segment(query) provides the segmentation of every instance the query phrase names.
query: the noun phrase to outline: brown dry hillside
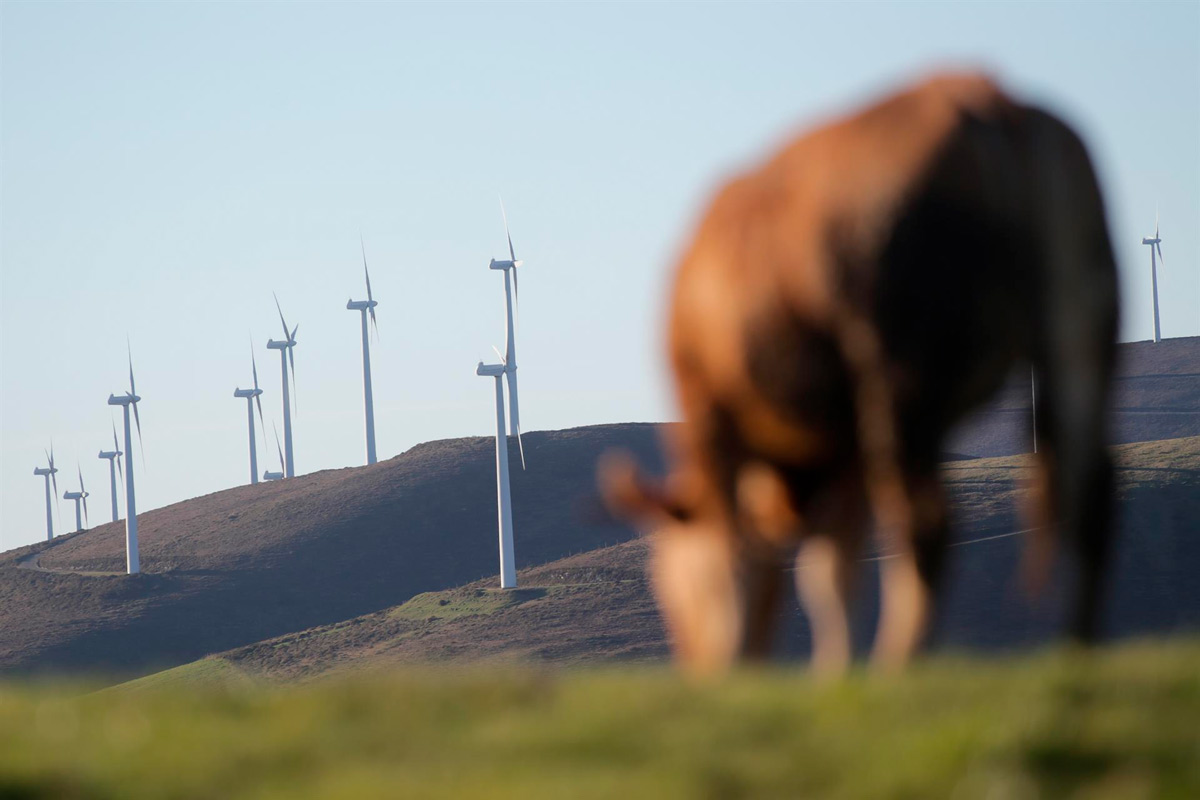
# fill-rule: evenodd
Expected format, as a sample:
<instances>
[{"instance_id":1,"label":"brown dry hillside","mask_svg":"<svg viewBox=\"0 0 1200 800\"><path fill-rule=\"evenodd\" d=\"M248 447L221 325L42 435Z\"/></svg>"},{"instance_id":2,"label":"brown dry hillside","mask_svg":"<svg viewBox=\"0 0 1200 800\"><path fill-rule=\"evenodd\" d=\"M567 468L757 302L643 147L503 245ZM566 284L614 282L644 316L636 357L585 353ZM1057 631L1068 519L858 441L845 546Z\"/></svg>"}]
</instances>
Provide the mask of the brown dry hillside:
<instances>
[{"instance_id":1,"label":"brown dry hillside","mask_svg":"<svg viewBox=\"0 0 1200 800\"><path fill-rule=\"evenodd\" d=\"M115 572L123 566L123 523L111 524L0 555L0 673L83 669L136 674L193 660L206 654L393 606L419 593L451 587L497 573L494 442L490 437L429 442L378 465L329 471L219 492L139 515L143 574L137 576L51 573L20 568L17 561L36 553L42 569ZM519 568L629 539L631 531L600 517L591 496L595 459L607 447L627 447L651 464L657 460L656 425L625 424L526 434L527 472L514 462L513 497Z\"/></svg>"},{"instance_id":2,"label":"brown dry hillside","mask_svg":"<svg viewBox=\"0 0 1200 800\"><path fill-rule=\"evenodd\" d=\"M1148 341L1123 344L1118 347L1118 366L1114 389L1110 436L1113 443L1141 442L1200 435L1200 336L1164 340L1156 344ZM948 445L949 451L978 457L1009 455L1028 451L1030 447L1030 377L1027 369L1021 369L988 405L964 424Z\"/></svg>"},{"instance_id":3,"label":"brown dry hillside","mask_svg":"<svg viewBox=\"0 0 1200 800\"><path fill-rule=\"evenodd\" d=\"M123 565L123 525L107 525L0 555L0 674L80 670L138 674L313 627L332 624L396 606L421 593L450 589L496 573L494 450L490 437L429 442L375 466L325 471L282 482L239 487L140 514L143 574L133 577L109 574ZM598 518L591 498L595 457L611 445L630 448L651 465L657 461L656 425L626 424L527 434L528 472L513 464L518 567L526 568L631 539L631 530ZM1115 422L1120 442L1200 434L1200 338L1123 345ZM1026 451L1027 413L1016 406L1025 397L1016 382L968 431L951 449L973 456ZM974 502L984 509L1005 503L1004 472L996 472L997 487L984 484ZM1012 529L1017 520L999 513L970 523L969 531ZM1168 502L1169 490L1145 489L1155 502ZM17 563L31 557L46 572L22 568ZM1153 601L1146 608L1169 614Z\"/></svg>"},{"instance_id":4,"label":"brown dry hillside","mask_svg":"<svg viewBox=\"0 0 1200 800\"><path fill-rule=\"evenodd\" d=\"M180 670L178 676L211 674L214 660L241 673L274 680L304 679L344 670L379 669L412 662L528 661L558 664L590 664L664 657L668 648L645 575L646 540L637 539L521 571L518 591L499 590L493 581L481 581L450 590L422 594L395 608L242 647ZM1200 629L1200 583L1193 576L1200 559L1200 437L1117 447L1120 530L1113 579L1105 616L1108 636L1119 637ZM935 637L938 647L1004 649L1050 641L1059 631L1070 570L1060 569L1050 593L1035 607L1017 592L1015 573L1023 535L1013 535L1020 483L1028 472L1028 457L1016 456L947 463L943 470L955 498L958 523L950 580ZM874 622L876 601L874 562L865 562L857 646L865 652ZM793 602L778 645L789 656L805 656L809 640L802 616Z\"/></svg>"}]
</instances>

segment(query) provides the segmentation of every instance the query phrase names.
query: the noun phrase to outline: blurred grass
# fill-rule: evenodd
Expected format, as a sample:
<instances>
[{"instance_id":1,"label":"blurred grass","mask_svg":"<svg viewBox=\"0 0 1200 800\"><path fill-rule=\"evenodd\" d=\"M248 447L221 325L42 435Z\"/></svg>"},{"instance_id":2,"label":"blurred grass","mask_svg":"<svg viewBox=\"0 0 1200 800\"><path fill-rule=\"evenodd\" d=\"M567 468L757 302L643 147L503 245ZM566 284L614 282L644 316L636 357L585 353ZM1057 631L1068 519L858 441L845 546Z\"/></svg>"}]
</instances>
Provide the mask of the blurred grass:
<instances>
[{"instance_id":1,"label":"blurred grass","mask_svg":"<svg viewBox=\"0 0 1200 800\"><path fill-rule=\"evenodd\" d=\"M928 659L898 679L858 674L841 683L822 687L794 668L744 671L714 686L690 686L665 669L544 672L535 669L409 670L281 688L258 685L214 662L92 694L64 685L0 685L0 798L344 798L377 797L529 798L635 798L806 797L857 798L1200 797L1200 639L1133 643L1090 653L1059 651L1008 659L945 656Z\"/></svg>"}]
</instances>

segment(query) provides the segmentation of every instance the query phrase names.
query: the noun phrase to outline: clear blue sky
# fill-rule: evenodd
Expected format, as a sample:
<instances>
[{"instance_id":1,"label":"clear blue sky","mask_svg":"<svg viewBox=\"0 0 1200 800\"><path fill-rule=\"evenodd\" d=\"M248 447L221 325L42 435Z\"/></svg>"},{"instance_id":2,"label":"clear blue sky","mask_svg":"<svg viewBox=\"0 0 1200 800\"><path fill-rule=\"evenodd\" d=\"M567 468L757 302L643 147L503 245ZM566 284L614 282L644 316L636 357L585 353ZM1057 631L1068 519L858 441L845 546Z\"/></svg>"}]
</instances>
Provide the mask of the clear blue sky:
<instances>
[{"instance_id":1,"label":"clear blue sky","mask_svg":"<svg viewBox=\"0 0 1200 800\"><path fill-rule=\"evenodd\" d=\"M659 346L666 272L712 187L799 129L932 65L966 63L990 67L1015 90L1051 105L1081 128L1099 165L1123 275L1126 340L1149 337L1148 235L1159 202L1166 267L1161 280L1164 336L1200 335L1200 3L557 4L5 3L0 8L0 266L2 270L0 369L0 549L32 542L44 535L42 487L31 472L54 437L61 490L73 485L76 459L92 492L92 523L107 520L107 468L95 454L111 440L107 393L126 387L125 339L132 341L142 403L147 468L138 475L141 510L239 484L246 474L244 405L231 392L250 383L249 342L253 335L268 418L281 422L278 355L263 346L277 331L272 289L298 331L296 461L299 473L363 463L358 318L344 303L363 294L358 236L364 234L377 298L381 339L374 360L379 454L387 458L422 440L492 432L492 386L472 371L503 339L501 278L486 263L505 248L496 194L503 193L523 270L519 352L525 429L673 417ZM62 502L61 530L73 528L70 503Z\"/></svg>"}]
</instances>

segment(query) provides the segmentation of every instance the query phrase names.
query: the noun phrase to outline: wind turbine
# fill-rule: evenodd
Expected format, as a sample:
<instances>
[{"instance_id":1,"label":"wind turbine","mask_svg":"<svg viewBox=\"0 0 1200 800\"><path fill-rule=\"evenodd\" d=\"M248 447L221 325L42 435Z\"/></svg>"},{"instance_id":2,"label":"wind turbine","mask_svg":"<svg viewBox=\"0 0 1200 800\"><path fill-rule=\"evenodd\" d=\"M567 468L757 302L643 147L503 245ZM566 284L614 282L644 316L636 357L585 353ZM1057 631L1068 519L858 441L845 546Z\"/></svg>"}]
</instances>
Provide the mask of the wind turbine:
<instances>
[{"instance_id":1,"label":"wind turbine","mask_svg":"<svg viewBox=\"0 0 1200 800\"><path fill-rule=\"evenodd\" d=\"M494 378L496 413L496 455L500 567L501 589L517 588L515 562L509 469L502 378L508 373L502 356L500 364L485 365L481 360L477 365L476 374ZM520 446L520 436L518 430L518 440Z\"/></svg>"},{"instance_id":2,"label":"wind turbine","mask_svg":"<svg viewBox=\"0 0 1200 800\"><path fill-rule=\"evenodd\" d=\"M348 300L346 309L359 311L361 316L362 349L366 437L367 465L377 463L374 425L373 402L367 317L368 312L377 337L378 333L375 308L378 304L373 298L365 253L365 245L360 235L360 244L362 250L368 300L364 301Z\"/></svg>"},{"instance_id":3,"label":"wind turbine","mask_svg":"<svg viewBox=\"0 0 1200 800\"><path fill-rule=\"evenodd\" d=\"M272 481L281 480L285 475L284 457L282 448L280 448L279 441L278 432L273 421L273 429L279 454L280 466L280 471L276 472L264 471L263 480L268 481Z\"/></svg>"},{"instance_id":4,"label":"wind turbine","mask_svg":"<svg viewBox=\"0 0 1200 800\"><path fill-rule=\"evenodd\" d=\"M1156 209L1156 225L1154 237L1145 237L1141 240L1143 245L1149 245L1151 250L1151 268L1153 303L1153 342L1161 342L1160 319L1158 292L1157 271L1158 261L1162 261L1162 257L1159 232L1158 214Z\"/></svg>"},{"instance_id":5,"label":"wind turbine","mask_svg":"<svg viewBox=\"0 0 1200 800\"><path fill-rule=\"evenodd\" d=\"M123 454L119 447L114 421L113 428L113 436L114 446L112 451L100 451L98 457L102 459L108 459L110 464L111 505L112 517L113 522L118 521L119 517L117 493L117 477L121 470L120 458Z\"/></svg>"},{"instance_id":6,"label":"wind turbine","mask_svg":"<svg viewBox=\"0 0 1200 800\"><path fill-rule=\"evenodd\" d=\"M131 458L125 470L126 504L126 533L127 571L130 575L140 573L140 564L137 531L137 521L135 497L134 462ZM125 454L130 453L132 448L132 432L130 422L130 410L132 406L134 420L137 426L139 442L141 442L140 417L138 413L137 404L142 398L136 394L131 354L130 350L129 355L129 376L130 384L128 392L119 396L110 394L107 403L111 405L123 407ZM143 448L143 466L145 464Z\"/></svg>"},{"instance_id":7,"label":"wind turbine","mask_svg":"<svg viewBox=\"0 0 1200 800\"><path fill-rule=\"evenodd\" d=\"M87 511L86 498L90 496L84 487L81 471L79 467L79 480L80 488L78 492L65 491L62 498L66 499L75 501L76 532L83 530L83 520L87 518ZM81 501L83 508L83 517L81 520L80 509Z\"/></svg>"},{"instance_id":8,"label":"wind turbine","mask_svg":"<svg viewBox=\"0 0 1200 800\"><path fill-rule=\"evenodd\" d=\"M508 227L505 209L501 198L501 209L510 256L510 260L499 260L492 258L489 265L490 269L503 271L506 308L506 341L505 352L502 359L508 386L510 423L514 433L519 434L520 430L517 382L517 362L515 348L514 299L519 311L519 287L516 270L523 265L523 261L517 260Z\"/></svg>"},{"instance_id":9,"label":"wind turbine","mask_svg":"<svg viewBox=\"0 0 1200 800\"><path fill-rule=\"evenodd\" d=\"M262 421L263 417L260 397L262 393L258 383L256 364L253 353L253 347L251 344L252 370L254 388L245 390L235 388L234 397L239 398L245 398L247 402L250 467L251 484L258 483L257 466L256 439L253 426L254 414L254 406L257 402L259 413L260 423L263 427L264 439L265 441L265 425Z\"/></svg>"},{"instance_id":10,"label":"wind turbine","mask_svg":"<svg viewBox=\"0 0 1200 800\"><path fill-rule=\"evenodd\" d=\"M58 470L54 467L53 446L51 442L51 448L45 453L49 467L33 469L35 476L44 476L45 482L46 515L47 533L47 541L52 540L53 536L53 517L51 503L51 482L53 481L54 487L53 496L57 502L57 491L56 474Z\"/></svg>"},{"instance_id":11,"label":"wind turbine","mask_svg":"<svg viewBox=\"0 0 1200 800\"><path fill-rule=\"evenodd\" d=\"M283 341L269 340L266 346L270 349L278 349L281 354L283 397L284 437L284 446L286 454L285 467L285 477L294 477L294 453L293 448L290 398L288 382L289 361L292 372L293 389L294 387L294 349L296 342L297 325L289 332L277 296L274 296L283 329L284 337Z\"/></svg>"}]
</instances>

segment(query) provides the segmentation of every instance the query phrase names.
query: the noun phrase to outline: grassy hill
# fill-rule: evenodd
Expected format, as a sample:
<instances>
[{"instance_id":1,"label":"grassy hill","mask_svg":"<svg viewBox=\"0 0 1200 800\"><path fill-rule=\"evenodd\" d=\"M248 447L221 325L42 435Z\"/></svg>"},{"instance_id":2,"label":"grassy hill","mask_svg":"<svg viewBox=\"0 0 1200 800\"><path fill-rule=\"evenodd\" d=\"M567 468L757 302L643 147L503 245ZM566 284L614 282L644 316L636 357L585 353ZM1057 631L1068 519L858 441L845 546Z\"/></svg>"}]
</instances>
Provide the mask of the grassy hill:
<instances>
[{"instance_id":1,"label":"grassy hill","mask_svg":"<svg viewBox=\"0 0 1200 800\"><path fill-rule=\"evenodd\" d=\"M494 439L481 437L427 443L374 466L320 472L285 481L234 488L138 515L143 573L137 576L84 574L123 569L123 523L111 524L0 555L0 674L81 670L137 675L293 631L344 620L401 603L422 592L445 589L497 574ZM514 463L513 496L518 568L630 539L632 532L600 515L593 494L595 460L606 447L626 447L651 464L658 460L656 426L628 424L526 434L527 472ZM19 567L20 560L36 555L40 567L68 572L41 572Z\"/></svg>"},{"instance_id":2,"label":"grassy hill","mask_svg":"<svg viewBox=\"0 0 1200 800\"><path fill-rule=\"evenodd\" d=\"M350 671L391 669L407 664L541 663L559 665L599 664L657 659L666 655L667 645L645 575L646 540L636 539L520 571L520 590L503 592L490 579L443 591L423 593L396 607L234 649L181 670L231 669L237 674L276 681L291 681ZM1200 589L1193 572L1200 559L1200 437L1117 447L1121 534L1105 621L1109 636L1120 637L1200 629ZM1061 568L1052 591L1033 605L1016 590L1015 570L1022 543L1015 512L1028 458L1020 456L948 463L943 469L955 498L960 525L944 607L934 635L940 649L1010 649L1054 640L1060 630L1070 572ZM857 649L865 653L875 621L877 588L874 564L868 561L859 599ZM794 603L777 645L789 657L807 656L808 636L805 620Z\"/></svg>"},{"instance_id":3,"label":"grassy hill","mask_svg":"<svg viewBox=\"0 0 1200 800\"><path fill-rule=\"evenodd\" d=\"M1147 341L1119 345L1110 434L1112 443L1143 442L1200 435L1200 337L1183 337L1155 343ZM951 439L948 448L952 452L979 457L1010 455L1029 451L1031 447L1029 428L1031 396L1029 371L1019 370L990 403L966 421Z\"/></svg>"},{"instance_id":4,"label":"grassy hill","mask_svg":"<svg viewBox=\"0 0 1200 800\"><path fill-rule=\"evenodd\" d=\"M874 798L987 797L1187 798L1200 796L1196 719L1200 718L1200 641L1139 642L1093 653L1052 652L1019 659L932 658L895 680L859 675L832 687L815 684L802 673L778 669L742 673L714 686L689 686L662 668L559 672L527 669L409 670L277 688L250 686L215 675L183 686L164 682L73 697L60 686L0 686L0 796L27 798L236 798L461 797L684 798L767 797Z\"/></svg>"},{"instance_id":5,"label":"grassy hill","mask_svg":"<svg viewBox=\"0 0 1200 800\"><path fill-rule=\"evenodd\" d=\"M146 674L207 656L393 609L423 593L449 590L483 579L480 587L492 587L496 573L494 451L490 437L429 442L378 465L319 472L287 481L234 488L140 514L143 575L123 576L123 522L0 554L0 675L88 670L125 677ZM518 567L527 569L632 540L634 533L599 514L593 496L595 457L611 446L633 449L644 462L658 463L657 426L630 424L530 433L525 438L529 469L522 473L511 450ZM1124 555L1140 588L1115 623L1117 632L1172 629L1196 623L1196 588L1178 578L1182 556L1194 557L1195 496L1194 473L1153 471L1151 467L1124 490L1134 498L1126 528L1138 531L1140 546ZM1027 451L1027 397L1016 383L965 430L982 434L956 438L947 471L962 510L959 532L965 538L995 535L1020 528L1012 497L1021 461L995 462L962 457ZM1121 440L1157 439L1200 427L1200 338L1123 345L1116 423ZM1057 606L1036 617L1022 612L1007 581L1017 542L1001 539L975 546L957 563L950 591L967 615L943 621L950 642L999 647L1041 640L1056 623ZM646 628L634 642L607 639L603 629L584 644L560 645L563 660L662 653L661 630ZM561 603L550 617L568 619L575 613L560 588L531 603L529 610ZM630 575L641 568L624 560L642 552L636 546L597 554L596 570L615 558ZM787 651L802 652L806 634L800 625L784 634ZM617 602L575 598L570 602L612 614ZM416 652L414 642L436 643L443 634L412 635L401 651ZM574 642L567 630L550 627L547 637ZM863 609L873 608L871 581L866 581ZM516 637L497 640L515 649Z\"/></svg>"}]
</instances>

